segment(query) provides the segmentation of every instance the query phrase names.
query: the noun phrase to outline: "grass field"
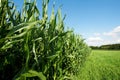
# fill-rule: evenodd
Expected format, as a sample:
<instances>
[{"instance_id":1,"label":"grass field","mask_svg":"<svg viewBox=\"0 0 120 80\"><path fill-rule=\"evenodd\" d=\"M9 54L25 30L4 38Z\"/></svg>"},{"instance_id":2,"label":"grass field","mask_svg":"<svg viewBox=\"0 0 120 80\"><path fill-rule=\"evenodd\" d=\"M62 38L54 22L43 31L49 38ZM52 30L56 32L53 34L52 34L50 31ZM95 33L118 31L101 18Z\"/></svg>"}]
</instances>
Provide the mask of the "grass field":
<instances>
[{"instance_id":1,"label":"grass field","mask_svg":"<svg viewBox=\"0 0 120 80\"><path fill-rule=\"evenodd\" d=\"M116 51L102 50L93 50L91 54L88 58L81 70L80 72L79 79L80 80L120 80L120 51Z\"/></svg>"}]
</instances>

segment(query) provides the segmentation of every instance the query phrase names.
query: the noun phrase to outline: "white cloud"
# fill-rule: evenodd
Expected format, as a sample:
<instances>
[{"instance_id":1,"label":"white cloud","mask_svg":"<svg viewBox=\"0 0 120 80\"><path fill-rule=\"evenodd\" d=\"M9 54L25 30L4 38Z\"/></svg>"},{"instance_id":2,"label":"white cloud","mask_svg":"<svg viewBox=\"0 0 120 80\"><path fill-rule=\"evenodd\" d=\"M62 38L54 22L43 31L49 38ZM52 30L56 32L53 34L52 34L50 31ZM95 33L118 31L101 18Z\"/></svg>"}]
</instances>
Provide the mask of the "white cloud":
<instances>
[{"instance_id":1,"label":"white cloud","mask_svg":"<svg viewBox=\"0 0 120 80\"><path fill-rule=\"evenodd\" d=\"M113 31L108 32L104 32L103 35L105 36L118 37L120 36L120 26L117 27L112 30Z\"/></svg>"},{"instance_id":2,"label":"white cloud","mask_svg":"<svg viewBox=\"0 0 120 80\"><path fill-rule=\"evenodd\" d=\"M115 28L114 27L113 32L118 33L120 33L120 26L119 26Z\"/></svg>"},{"instance_id":3,"label":"white cloud","mask_svg":"<svg viewBox=\"0 0 120 80\"><path fill-rule=\"evenodd\" d=\"M86 43L90 46L97 46L101 45L104 40L100 37L89 37L86 41Z\"/></svg>"},{"instance_id":4,"label":"white cloud","mask_svg":"<svg viewBox=\"0 0 120 80\"><path fill-rule=\"evenodd\" d=\"M108 32L100 33L93 33L93 37L89 37L86 41L86 43L90 46L97 46L109 44L113 44L120 43L120 26L117 27L112 30Z\"/></svg>"},{"instance_id":5,"label":"white cloud","mask_svg":"<svg viewBox=\"0 0 120 80\"><path fill-rule=\"evenodd\" d=\"M98 33L94 33L95 36L100 36L102 34Z\"/></svg>"},{"instance_id":6,"label":"white cloud","mask_svg":"<svg viewBox=\"0 0 120 80\"><path fill-rule=\"evenodd\" d=\"M120 39L118 39L117 42L120 43Z\"/></svg>"},{"instance_id":7,"label":"white cloud","mask_svg":"<svg viewBox=\"0 0 120 80\"><path fill-rule=\"evenodd\" d=\"M116 33L112 32L104 32L103 35L106 36L116 37L118 35Z\"/></svg>"},{"instance_id":8,"label":"white cloud","mask_svg":"<svg viewBox=\"0 0 120 80\"><path fill-rule=\"evenodd\" d=\"M92 37L88 38L88 41L92 42L96 42L103 41L103 39L99 37Z\"/></svg>"}]
</instances>

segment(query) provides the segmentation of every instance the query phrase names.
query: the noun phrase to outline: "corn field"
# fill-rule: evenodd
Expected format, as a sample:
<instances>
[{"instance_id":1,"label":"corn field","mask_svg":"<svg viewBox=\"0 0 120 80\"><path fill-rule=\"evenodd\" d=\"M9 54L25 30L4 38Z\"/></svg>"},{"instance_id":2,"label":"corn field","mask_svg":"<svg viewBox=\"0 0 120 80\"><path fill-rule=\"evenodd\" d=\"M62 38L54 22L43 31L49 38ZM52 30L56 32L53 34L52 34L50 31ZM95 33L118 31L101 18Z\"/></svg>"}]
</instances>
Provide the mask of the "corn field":
<instances>
[{"instance_id":1,"label":"corn field","mask_svg":"<svg viewBox=\"0 0 120 80\"><path fill-rule=\"evenodd\" d=\"M47 12L49 0L43 0L42 3L42 11L39 11L39 10L36 5L36 0L24 0L23 9L22 7L21 12L17 10L13 1L11 0L0 0L0 80L74 80L74 76L76 76L79 71L80 68L89 54L90 52L90 48L85 44L83 39L79 35L73 34L75 33L71 30L65 30L64 21L65 17L62 17L61 10L60 8L55 14L54 8L54 4L51 12L51 16L49 17Z\"/></svg>"}]
</instances>

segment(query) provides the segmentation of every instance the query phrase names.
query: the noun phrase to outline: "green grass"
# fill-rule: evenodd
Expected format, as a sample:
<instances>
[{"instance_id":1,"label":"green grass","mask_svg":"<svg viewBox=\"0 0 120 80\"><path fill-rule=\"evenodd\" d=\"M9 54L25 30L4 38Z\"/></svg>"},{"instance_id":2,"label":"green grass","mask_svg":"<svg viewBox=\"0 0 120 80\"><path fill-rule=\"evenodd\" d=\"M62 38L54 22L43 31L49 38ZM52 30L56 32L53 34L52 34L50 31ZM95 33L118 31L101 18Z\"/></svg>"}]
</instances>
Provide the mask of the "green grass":
<instances>
[{"instance_id":1,"label":"green grass","mask_svg":"<svg viewBox=\"0 0 120 80\"><path fill-rule=\"evenodd\" d=\"M120 51L103 50L102 50L93 50L92 52L85 63L81 70L79 74L80 74L79 77L80 80L120 80Z\"/></svg>"}]
</instances>

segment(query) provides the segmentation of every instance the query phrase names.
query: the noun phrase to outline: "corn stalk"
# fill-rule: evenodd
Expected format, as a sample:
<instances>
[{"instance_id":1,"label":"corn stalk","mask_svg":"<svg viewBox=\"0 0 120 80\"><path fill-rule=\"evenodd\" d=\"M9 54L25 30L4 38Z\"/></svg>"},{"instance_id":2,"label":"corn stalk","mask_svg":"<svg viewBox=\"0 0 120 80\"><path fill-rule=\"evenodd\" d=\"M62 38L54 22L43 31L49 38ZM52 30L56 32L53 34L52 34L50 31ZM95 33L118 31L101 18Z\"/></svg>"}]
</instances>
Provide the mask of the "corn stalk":
<instances>
[{"instance_id":1,"label":"corn stalk","mask_svg":"<svg viewBox=\"0 0 120 80\"><path fill-rule=\"evenodd\" d=\"M83 39L79 36L74 34L72 30L64 30L64 18L61 13L61 9L58 9L57 13L55 13L54 9L54 5L53 7L50 18L47 17L49 17L47 12L48 10L48 6L49 0L43 0L42 7L42 18L40 18L40 13L36 5L36 0L35 1L29 0L30 1L24 0L24 4L21 12L18 12L15 8L14 3L8 0L0 1L0 53L0 69L1 75L0 79L26 80L28 79L33 80L31 79L50 80L72 80L74 76L76 76L81 66L84 62L90 51L89 47L85 44ZM12 6L8 5L12 3Z\"/></svg>"}]
</instances>

